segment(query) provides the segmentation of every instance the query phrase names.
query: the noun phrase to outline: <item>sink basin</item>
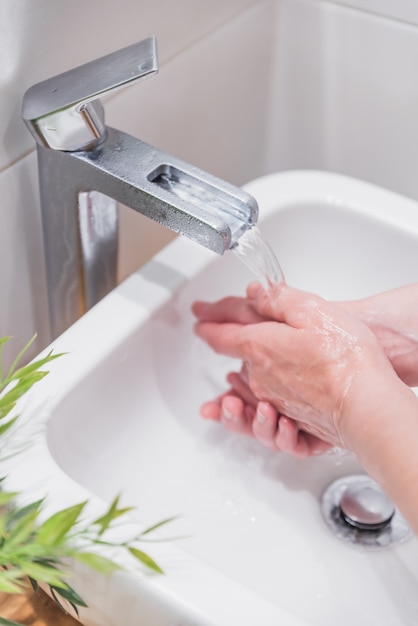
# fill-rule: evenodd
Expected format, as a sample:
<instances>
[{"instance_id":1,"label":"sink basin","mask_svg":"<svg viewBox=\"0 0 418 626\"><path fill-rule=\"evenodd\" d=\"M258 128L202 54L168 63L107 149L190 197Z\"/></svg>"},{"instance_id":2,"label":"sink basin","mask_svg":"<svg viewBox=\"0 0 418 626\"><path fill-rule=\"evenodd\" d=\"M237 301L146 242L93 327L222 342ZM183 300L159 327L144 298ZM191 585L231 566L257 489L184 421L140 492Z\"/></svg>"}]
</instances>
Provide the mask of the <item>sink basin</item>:
<instances>
[{"instance_id":1,"label":"sink basin","mask_svg":"<svg viewBox=\"0 0 418 626\"><path fill-rule=\"evenodd\" d=\"M301 461L265 449L253 440L234 435L197 417L200 403L225 389L224 375L238 364L214 354L193 335L190 305L196 299L214 299L231 294L241 294L253 278L232 252L220 257L180 237L129 278L52 344L53 349L69 353L51 364L50 373L34 391L23 413L23 423L14 436L17 442L30 436L34 444L12 463L11 487L25 489L34 494L49 492L49 507L65 506L89 497L97 510L121 492L123 502L136 507L131 524L142 526L176 514L180 516L159 535L180 538L144 546L165 570L166 576L151 576L132 568L108 578L77 569L72 583L90 606L80 615L84 624L138 626L239 626L365 625L396 626L415 623L417 614L418 544L414 538L385 549L372 550L347 544L334 536L321 515L321 493L337 478L362 471L354 455L329 454ZM354 179L318 172L287 172L260 178L245 187L260 202L260 229L277 254L288 283L332 299L356 298L418 280L418 207L415 202Z\"/></svg>"}]
</instances>

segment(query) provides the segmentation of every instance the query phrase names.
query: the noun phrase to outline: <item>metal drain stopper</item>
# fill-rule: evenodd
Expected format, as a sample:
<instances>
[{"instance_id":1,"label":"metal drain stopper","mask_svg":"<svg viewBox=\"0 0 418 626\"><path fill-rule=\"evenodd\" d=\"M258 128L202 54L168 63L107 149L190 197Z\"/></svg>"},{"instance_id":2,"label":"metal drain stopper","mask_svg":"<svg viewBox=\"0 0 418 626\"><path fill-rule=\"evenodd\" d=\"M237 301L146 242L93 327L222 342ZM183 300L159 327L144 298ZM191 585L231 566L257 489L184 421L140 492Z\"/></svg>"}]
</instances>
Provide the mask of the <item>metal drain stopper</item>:
<instances>
[{"instance_id":1,"label":"metal drain stopper","mask_svg":"<svg viewBox=\"0 0 418 626\"><path fill-rule=\"evenodd\" d=\"M367 474L357 474L342 477L330 484L323 494L321 506L324 519L337 538L356 545L371 548L381 548L403 541L412 535L406 522L400 513L375 482Z\"/></svg>"},{"instance_id":2,"label":"metal drain stopper","mask_svg":"<svg viewBox=\"0 0 418 626\"><path fill-rule=\"evenodd\" d=\"M389 499L376 484L355 484L348 487L341 498L340 505L341 514L345 522L354 527L361 530L379 530L389 524L395 512L395 507Z\"/></svg>"}]
</instances>

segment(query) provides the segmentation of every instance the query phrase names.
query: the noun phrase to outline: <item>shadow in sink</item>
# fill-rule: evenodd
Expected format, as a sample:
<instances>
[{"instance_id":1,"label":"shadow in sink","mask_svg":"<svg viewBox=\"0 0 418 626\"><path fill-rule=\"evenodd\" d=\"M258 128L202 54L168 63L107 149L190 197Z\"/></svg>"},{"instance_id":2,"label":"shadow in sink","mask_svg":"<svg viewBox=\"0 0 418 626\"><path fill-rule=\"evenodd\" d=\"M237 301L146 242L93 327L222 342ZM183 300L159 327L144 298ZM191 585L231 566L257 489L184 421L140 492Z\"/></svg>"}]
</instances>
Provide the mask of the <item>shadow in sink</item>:
<instances>
[{"instance_id":1,"label":"shadow in sink","mask_svg":"<svg viewBox=\"0 0 418 626\"><path fill-rule=\"evenodd\" d=\"M320 496L334 478L362 470L353 455L326 455L301 461L260 448L257 442L225 432L220 426L198 418L199 404L225 390L225 374L240 365L213 353L193 335L193 319L189 308L194 299L213 299L232 294L243 294L251 276L232 254L220 259L209 257L189 280L181 270L170 267L170 254L176 259L181 248L189 265L203 253L192 242L176 241L165 254L152 262L162 284L168 275L172 295L122 340L56 407L48 425L48 445L56 461L66 473L96 495L108 501L122 490L125 502L137 507L144 524L175 514L182 514L175 531L191 535L181 543L183 548L263 598L314 625L335 624L346 626L376 623L386 626L410 623L417 611L412 604L399 609L403 589L416 589L418 581L418 548L415 540L376 554L348 546L333 537L321 517ZM388 193L344 178L309 173L301 176L281 175L256 182L247 189L260 201L262 233L277 253L288 283L335 300L356 298L418 280L418 221L411 225L412 203ZM152 266L141 273L155 281ZM119 292L124 298L129 291L122 284Z\"/></svg>"}]
</instances>

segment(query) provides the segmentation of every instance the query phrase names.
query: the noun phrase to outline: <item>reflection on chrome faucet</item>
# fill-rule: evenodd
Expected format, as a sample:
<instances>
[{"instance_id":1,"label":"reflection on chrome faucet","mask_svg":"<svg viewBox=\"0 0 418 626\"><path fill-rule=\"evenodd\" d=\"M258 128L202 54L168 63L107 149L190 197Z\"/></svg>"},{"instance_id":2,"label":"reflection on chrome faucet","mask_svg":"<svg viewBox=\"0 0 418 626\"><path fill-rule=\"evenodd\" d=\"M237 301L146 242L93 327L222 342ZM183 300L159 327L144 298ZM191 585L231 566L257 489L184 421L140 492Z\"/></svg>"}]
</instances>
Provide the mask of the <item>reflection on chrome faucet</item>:
<instances>
[{"instance_id":1,"label":"reflection on chrome faucet","mask_svg":"<svg viewBox=\"0 0 418 626\"><path fill-rule=\"evenodd\" d=\"M99 97L158 72L156 41L153 37L32 86L24 95L22 117L37 142L39 175L51 329L52 337L56 337L116 285L118 215L117 203L121 203L221 254L235 245L239 237L258 220L258 207L254 198L242 190L122 132L105 126L103 108Z\"/></svg>"}]
</instances>

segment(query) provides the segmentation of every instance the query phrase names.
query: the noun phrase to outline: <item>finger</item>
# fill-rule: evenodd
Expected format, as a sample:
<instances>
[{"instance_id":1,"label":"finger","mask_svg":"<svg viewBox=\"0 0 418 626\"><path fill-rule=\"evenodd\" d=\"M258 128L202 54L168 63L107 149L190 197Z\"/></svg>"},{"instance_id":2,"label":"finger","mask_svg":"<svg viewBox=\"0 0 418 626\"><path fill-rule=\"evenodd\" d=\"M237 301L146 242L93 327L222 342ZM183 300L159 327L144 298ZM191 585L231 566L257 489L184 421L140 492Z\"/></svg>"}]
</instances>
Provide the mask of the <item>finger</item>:
<instances>
[{"instance_id":1,"label":"finger","mask_svg":"<svg viewBox=\"0 0 418 626\"><path fill-rule=\"evenodd\" d=\"M229 323L219 324L211 322L198 322L194 328L196 335L208 343L208 344L215 352L243 360L243 329L252 327L250 326L242 326L238 324Z\"/></svg>"},{"instance_id":2,"label":"finger","mask_svg":"<svg viewBox=\"0 0 418 626\"><path fill-rule=\"evenodd\" d=\"M228 431L241 434L252 435L252 430L251 426L254 415L254 409L245 405L241 398L233 396L225 396L223 399L221 409L221 422Z\"/></svg>"},{"instance_id":3,"label":"finger","mask_svg":"<svg viewBox=\"0 0 418 626\"><path fill-rule=\"evenodd\" d=\"M220 421L221 415L221 411L222 403L223 399L227 396L236 396L235 390L231 388L214 399L206 402L201 405L200 410L200 415L205 419L216 421Z\"/></svg>"},{"instance_id":4,"label":"finger","mask_svg":"<svg viewBox=\"0 0 418 626\"><path fill-rule=\"evenodd\" d=\"M256 312L247 299L236 297L228 297L213 303L198 301L192 304L192 311L199 321L224 322L233 322L243 324L247 324L256 323L265 319Z\"/></svg>"},{"instance_id":5,"label":"finger","mask_svg":"<svg viewBox=\"0 0 418 626\"><path fill-rule=\"evenodd\" d=\"M273 449L277 449L276 438L278 423L278 415L276 410L270 403L264 402L259 402L257 406L255 417L252 426L254 436L259 442L268 447Z\"/></svg>"},{"instance_id":6,"label":"finger","mask_svg":"<svg viewBox=\"0 0 418 626\"><path fill-rule=\"evenodd\" d=\"M305 458L310 456L309 442L305 432L300 430L295 422L288 417L282 416L279 420L278 436L276 438L277 445L279 445L283 451L292 455L298 458Z\"/></svg>"},{"instance_id":7,"label":"finger","mask_svg":"<svg viewBox=\"0 0 418 626\"><path fill-rule=\"evenodd\" d=\"M332 447L329 443L315 436L300 429L295 421L285 416L280 416L279 423L278 433L276 437L276 443L281 450L298 458L305 458L313 455L322 454Z\"/></svg>"},{"instance_id":8,"label":"finger","mask_svg":"<svg viewBox=\"0 0 418 626\"><path fill-rule=\"evenodd\" d=\"M215 421L220 421L221 415L221 408L220 404L215 401L209 401L202 404L200 408L200 415L205 419Z\"/></svg>"},{"instance_id":9,"label":"finger","mask_svg":"<svg viewBox=\"0 0 418 626\"><path fill-rule=\"evenodd\" d=\"M258 401L256 397L251 390L248 384L242 377L240 373L232 372L227 375L227 380L236 394L243 399L244 403L255 408Z\"/></svg>"}]
</instances>

